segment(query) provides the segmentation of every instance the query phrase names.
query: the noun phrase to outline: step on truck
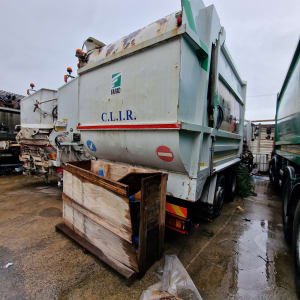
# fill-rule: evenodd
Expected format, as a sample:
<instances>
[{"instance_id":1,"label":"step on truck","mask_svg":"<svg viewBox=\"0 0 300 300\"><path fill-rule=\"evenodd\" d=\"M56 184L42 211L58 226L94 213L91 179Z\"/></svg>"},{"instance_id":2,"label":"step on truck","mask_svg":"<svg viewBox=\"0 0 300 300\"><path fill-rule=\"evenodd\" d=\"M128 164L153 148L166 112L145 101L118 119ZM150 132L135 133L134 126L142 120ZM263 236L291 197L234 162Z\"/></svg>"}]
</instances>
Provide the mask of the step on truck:
<instances>
[{"instance_id":1,"label":"step on truck","mask_svg":"<svg viewBox=\"0 0 300 300\"><path fill-rule=\"evenodd\" d=\"M184 234L189 232L192 219L204 214L214 216L220 214L225 198L232 199L235 191L236 183L235 168L241 160L246 91L246 84L241 78L226 47L225 33L214 6L205 6L201 0L182 0L180 10L124 37L108 45L93 38L88 38L81 49L75 50L78 61L78 103L79 111L77 128L81 135L81 140L96 158L150 168L168 173L166 226Z\"/></svg>"},{"instance_id":2,"label":"step on truck","mask_svg":"<svg viewBox=\"0 0 300 300\"><path fill-rule=\"evenodd\" d=\"M273 153L269 168L270 181L277 187L282 196L282 217L285 239L292 244L295 258L296 282L298 293L300 290L300 112L300 65L299 61L300 55L300 39L286 76L282 87L278 95L277 101L275 135L275 140Z\"/></svg>"}]
</instances>

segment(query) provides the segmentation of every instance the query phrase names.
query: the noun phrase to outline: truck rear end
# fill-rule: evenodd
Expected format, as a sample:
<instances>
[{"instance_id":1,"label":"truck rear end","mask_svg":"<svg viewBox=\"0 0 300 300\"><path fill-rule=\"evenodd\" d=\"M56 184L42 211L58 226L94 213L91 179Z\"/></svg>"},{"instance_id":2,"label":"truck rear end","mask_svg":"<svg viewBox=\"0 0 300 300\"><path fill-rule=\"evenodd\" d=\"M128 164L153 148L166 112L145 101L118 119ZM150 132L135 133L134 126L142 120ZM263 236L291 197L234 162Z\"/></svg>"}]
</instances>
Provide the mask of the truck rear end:
<instances>
[{"instance_id":1,"label":"truck rear end","mask_svg":"<svg viewBox=\"0 0 300 300\"><path fill-rule=\"evenodd\" d=\"M167 225L187 234L190 225L190 221L196 210L214 215L218 215L223 205L225 195L232 199L235 186L234 166L239 163L242 151L246 85L241 79L225 45L225 32L221 25L214 6L205 7L201 1L184 1L182 3L182 10L161 19L109 45L90 38L85 42L86 49L78 49L76 54L79 59L79 104L78 127L82 140L92 155L97 158L160 170L168 173L168 186Z\"/></svg>"}]
</instances>

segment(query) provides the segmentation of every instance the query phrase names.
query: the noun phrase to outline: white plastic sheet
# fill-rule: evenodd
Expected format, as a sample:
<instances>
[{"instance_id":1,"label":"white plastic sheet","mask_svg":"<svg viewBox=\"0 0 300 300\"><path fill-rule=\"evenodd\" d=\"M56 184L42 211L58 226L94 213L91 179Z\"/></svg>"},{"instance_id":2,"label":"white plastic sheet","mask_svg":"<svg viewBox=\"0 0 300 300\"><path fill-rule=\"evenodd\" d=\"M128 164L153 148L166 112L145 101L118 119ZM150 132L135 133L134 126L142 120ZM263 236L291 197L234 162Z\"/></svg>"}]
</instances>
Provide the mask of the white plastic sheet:
<instances>
[{"instance_id":1,"label":"white plastic sheet","mask_svg":"<svg viewBox=\"0 0 300 300\"><path fill-rule=\"evenodd\" d=\"M165 262L162 276L160 282L157 283L151 286L141 294L140 300L181 300L202 300L202 299L196 287L182 264L176 255L165 255Z\"/></svg>"}]
</instances>

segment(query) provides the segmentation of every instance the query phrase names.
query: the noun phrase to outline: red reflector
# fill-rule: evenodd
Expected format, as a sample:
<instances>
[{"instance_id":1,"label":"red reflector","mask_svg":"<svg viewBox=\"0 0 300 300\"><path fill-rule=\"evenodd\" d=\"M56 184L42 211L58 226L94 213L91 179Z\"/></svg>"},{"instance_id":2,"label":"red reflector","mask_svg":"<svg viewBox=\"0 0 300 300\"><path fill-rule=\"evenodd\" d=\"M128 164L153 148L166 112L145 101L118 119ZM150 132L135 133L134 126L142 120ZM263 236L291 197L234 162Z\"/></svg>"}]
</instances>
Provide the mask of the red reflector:
<instances>
[{"instance_id":1,"label":"red reflector","mask_svg":"<svg viewBox=\"0 0 300 300\"><path fill-rule=\"evenodd\" d=\"M179 28L182 24L182 17L183 16L179 15L177 17L177 25Z\"/></svg>"},{"instance_id":2,"label":"red reflector","mask_svg":"<svg viewBox=\"0 0 300 300\"><path fill-rule=\"evenodd\" d=\"M56 168L56 173L58 174L62 174L63 172L63 168L59 167Z\"/></svg>"},{"instance_id":3,"label":"red reflector","mask_svg":"<svg viewBox=\"0 0 300 300\"><path fill-rule=\"evenodd\" d=\"M187 208L183 207L173 204L167 202L166 205L166 211L171 214L178 216L182 218L187 218L188 215Z\"/></svg>"}]
</instances>

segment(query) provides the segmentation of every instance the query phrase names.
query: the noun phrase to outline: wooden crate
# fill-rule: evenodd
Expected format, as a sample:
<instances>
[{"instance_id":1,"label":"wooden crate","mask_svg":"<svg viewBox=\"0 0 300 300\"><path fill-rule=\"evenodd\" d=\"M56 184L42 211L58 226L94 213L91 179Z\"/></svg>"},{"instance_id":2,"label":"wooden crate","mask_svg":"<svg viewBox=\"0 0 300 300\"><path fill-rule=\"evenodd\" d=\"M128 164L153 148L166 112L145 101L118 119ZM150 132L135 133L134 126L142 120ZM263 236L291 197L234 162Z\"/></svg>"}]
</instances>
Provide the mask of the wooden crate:
<instances>
[{"instance_id":1,"label":"wooden crate","mask_svg":"<svg viewBox=\"0 0 300 300\"><path fill-rule=\"evenodd\" d=\"M104 161L73 162L65 165L63 179L64 185L62 197L63 201L63 223L58 225L57 228L128 279L145 272L155 261L161 257L163 249L165 224L165 208L167 175L142 168L134 168L127 165Z\"/></svg>"}]
</instances>

